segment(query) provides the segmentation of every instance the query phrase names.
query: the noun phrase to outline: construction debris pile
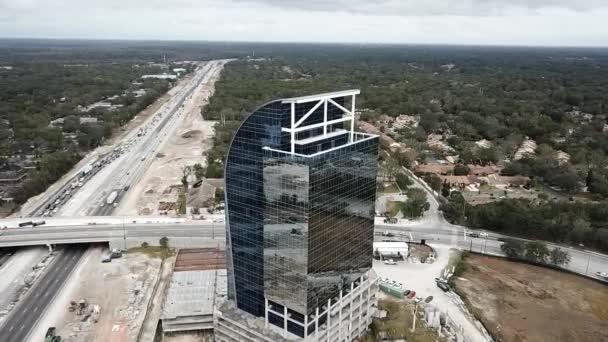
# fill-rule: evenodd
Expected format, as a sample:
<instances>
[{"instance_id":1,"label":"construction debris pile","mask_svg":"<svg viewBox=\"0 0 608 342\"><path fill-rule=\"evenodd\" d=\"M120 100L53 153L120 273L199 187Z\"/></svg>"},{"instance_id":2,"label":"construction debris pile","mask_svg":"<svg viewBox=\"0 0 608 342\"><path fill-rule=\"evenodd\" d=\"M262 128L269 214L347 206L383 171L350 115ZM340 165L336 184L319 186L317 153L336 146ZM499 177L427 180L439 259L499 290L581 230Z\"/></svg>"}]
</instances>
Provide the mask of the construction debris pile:
<instances>
[{"instance_id":1,"label":"construction debris pile","mask_svg":"<svg viewBox=\"0 0 608 342\"><path fill-rule=\"evenodd\" d=\"M100 317L101 309L99 305L90 303L85 299L82 299L77 302L73 300L71 301L68 307L69 312L73 313L76 319L71 324L70 337L75 337L82 331L87 331L91 330L91 325L97 323Z\"/></svg>"}]
</instances>

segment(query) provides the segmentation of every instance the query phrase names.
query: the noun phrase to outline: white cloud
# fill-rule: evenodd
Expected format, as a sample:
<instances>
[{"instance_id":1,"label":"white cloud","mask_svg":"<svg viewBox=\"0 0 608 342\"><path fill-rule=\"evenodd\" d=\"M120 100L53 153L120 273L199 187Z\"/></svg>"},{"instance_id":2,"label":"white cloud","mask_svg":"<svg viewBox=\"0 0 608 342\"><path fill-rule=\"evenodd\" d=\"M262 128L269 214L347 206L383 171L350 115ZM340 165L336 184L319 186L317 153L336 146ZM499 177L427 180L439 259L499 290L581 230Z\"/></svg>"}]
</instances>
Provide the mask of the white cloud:
<instances>
[{"instance_id":1,"label":"white cloud","mask_svg":"<svg viewBox=\"0 0 608 342\"><path fill-rule=\"evenodd\" d=\"M513 0L509 1L489 0L429 0L425 1L403 0L341 0L325 1L319 0L297 1L271 0L178 0L174 1L146 0L91 0L87 1L69 0L0 0L0 35L7 37L99 38L122 39L165 39L259 41L418 43L544 45L606 45L608 41L608 26L604 23L608 15L608 2L595 0L576 4L572 1L558 0Z\"/></svg>"}]
</instances>

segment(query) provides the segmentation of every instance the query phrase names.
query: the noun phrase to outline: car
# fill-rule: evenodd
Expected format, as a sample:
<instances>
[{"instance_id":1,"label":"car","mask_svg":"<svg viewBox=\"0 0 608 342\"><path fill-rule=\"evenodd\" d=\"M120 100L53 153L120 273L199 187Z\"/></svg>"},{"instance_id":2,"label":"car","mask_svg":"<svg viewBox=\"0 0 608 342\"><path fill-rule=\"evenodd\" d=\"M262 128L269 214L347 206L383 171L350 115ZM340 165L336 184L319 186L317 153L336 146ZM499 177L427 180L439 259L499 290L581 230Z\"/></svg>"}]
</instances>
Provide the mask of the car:
<instances>
[{"instance_id":1,"label":"car","mask_svg":"<svg viewBox=\"0 0 608 342\"><path fill-rule=\"evenodd\" d=\"M213 222L216 223L223 223L224 221L224 219L220 218L216 218L218 219L213 219Z\"/></svg>"},{"instance_id":2,"label":"car","mask_svg":"<svg viewBox=\"0 0 608 342\"><path fill-rule=\"evenodd\" d=\"M607 280L608 280L608 273L606 272L596 272L596 274L598 277L603 278Z\"/></svg>"},{"instance_id":3,"label":"car","mask_svg":"<svg viewBox=\"0 0 608 342\"><path fill-rule=\"evenodd\" d=\"M394 260L390 259L388 259L383 262L387 265L395 265L397 264Z\"/></svg>"},{"instance_id":4,"label":"car","mask_svg":"<svg viewBox=\"0 0 608 342\"><path fill-rule=\"evenodd\" d=\"M103 263L107 263L111 262L112 259L111 256L107 255L108 256L104 256L101 261Z\"/></svg>"},{"instance_id":5,"label":"car","mask_svg":"<svg viewBox=\"0 0 608 342\"><path fill-rule=\"evenodd\" d=\"M440 281L437 281L436 283L439 288L443 291L445 292L449 292L450 290L449 285L444 282Z\"/></svg>"},{"instance_id":6,"label":"car","mask_svg":"<svg viewBox=\"0 0 608 342\"><path fill-rule=\"evenodd\" d=\"M413 289L406 297L410 299L414 298L416 295L416 293Z\"/></svg>"},{"instance_id":7,"label":"car","mask_svg":"<svg viewBox=\"0 0 608 342\"><path fill-rule=\"evenodd\" d=\"M390 237L394 237L394 234L390 232L386 231L382 233L382 236Z\"/></svg>"},{"instance_id":8,"label":"car","mask_svg":"<svg viewBox=\"0 0 608 342\"><path fill-rule=\"evenodd\" d=\"M469 231L468 236L474 238L478 238L480 237L479 233L474 232L470 232Z\"/></svg>"},{"instance_id":9,"label":"car","mask_svg":"<svg viewBox=\"0 0 608 342\"><path fill-rule=\"evenodd\" d=\"M481 237L486 238L488 237L488 233L484 232L480 232L479 235Z\"/></svg>"}]
</instances>

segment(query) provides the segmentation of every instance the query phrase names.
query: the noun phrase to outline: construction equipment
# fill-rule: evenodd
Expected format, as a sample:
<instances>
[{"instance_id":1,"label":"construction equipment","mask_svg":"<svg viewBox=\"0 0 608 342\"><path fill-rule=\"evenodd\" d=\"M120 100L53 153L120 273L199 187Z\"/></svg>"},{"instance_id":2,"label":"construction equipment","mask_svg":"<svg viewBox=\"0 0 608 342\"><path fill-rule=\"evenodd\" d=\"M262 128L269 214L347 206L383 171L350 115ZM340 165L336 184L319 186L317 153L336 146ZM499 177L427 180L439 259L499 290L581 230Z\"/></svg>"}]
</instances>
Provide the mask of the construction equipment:
<instances>
[{"instance_id":1,"label":"construction equipment","mask_svg":"<svg viewBox=\"0 0 608 342\"><path fill-rule=\"evenodd\" d=\"M55 335L56 331L56 327L49 327L45 335L44 342L61 342L61 337L57 335Z\"/></svg>"}]
</instances>

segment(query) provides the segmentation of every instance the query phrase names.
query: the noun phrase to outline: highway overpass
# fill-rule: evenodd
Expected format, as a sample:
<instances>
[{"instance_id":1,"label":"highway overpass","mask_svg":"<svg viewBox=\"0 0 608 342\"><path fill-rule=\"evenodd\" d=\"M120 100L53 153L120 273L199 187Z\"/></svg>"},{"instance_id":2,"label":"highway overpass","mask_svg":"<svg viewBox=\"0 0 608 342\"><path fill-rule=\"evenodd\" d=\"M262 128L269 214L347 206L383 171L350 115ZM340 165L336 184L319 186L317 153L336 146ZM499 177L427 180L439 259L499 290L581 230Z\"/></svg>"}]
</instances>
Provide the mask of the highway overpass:
<instances>
[{"instance_id":1,"label":"highway overpass","mask_svg":"<svg viewBox=\"0 0 608 342\"><path fill-rule=\"evenodd\" d=\"M224 224L205 221L195 222L197 221L184 222L180 221L171 223L165 222L157 222L152 220L129 222L125 221L124 223L88 224L78 224L58 226L45 226L1 229L0 247L15 247L45 245L88 243L102 243L120 239L143 239L167 237L216 239L224 239Z\"/></svg>"}]
</instances>

